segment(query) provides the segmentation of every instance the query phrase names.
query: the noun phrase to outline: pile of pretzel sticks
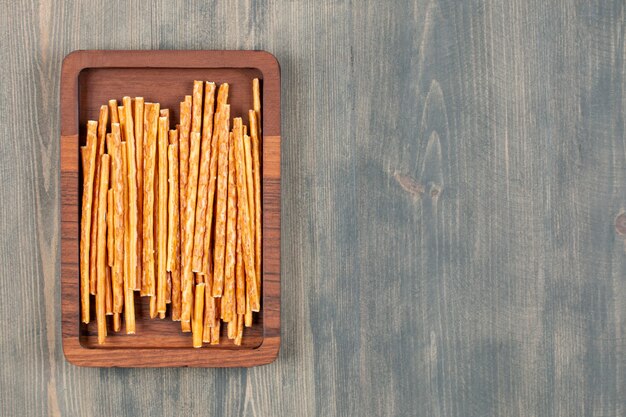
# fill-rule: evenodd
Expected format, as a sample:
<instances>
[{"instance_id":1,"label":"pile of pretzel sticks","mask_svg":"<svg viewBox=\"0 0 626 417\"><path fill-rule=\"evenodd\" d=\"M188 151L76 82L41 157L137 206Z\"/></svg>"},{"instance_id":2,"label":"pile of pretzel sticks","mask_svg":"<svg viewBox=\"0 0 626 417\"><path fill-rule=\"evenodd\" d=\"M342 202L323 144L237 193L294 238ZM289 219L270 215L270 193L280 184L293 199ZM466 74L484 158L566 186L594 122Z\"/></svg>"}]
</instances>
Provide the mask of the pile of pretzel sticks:
<instances>
[{"instance_id":1,"label":"pile of pretzel sticks","mask_svg":"<svg viewBox=\"0 0 626 417\"><path fill-rule=\"evenodd\" d=\"M226 82L217 87L213 82L194 81L192 94L180 103L180 123L170 130L170 112L156 103L144 102L143 97L123 97L121 106L115 99L100 107L99 121L87 121L86 145L81 148L83 173L80 263L81 320L87 324L90 320L90 294L94 295L99 344L104 343L107 335L107 315L112 316L112 331L121 332L123 315L126 334L135 334L134 291L150 299L150 317L164 319L170 304L171 320L180 321L182 332L192 332L193 347L201 347L203 343L219 344L221 322L226 323L228 338L241 345L244 327L252 326L252 313L260 311L261 273L261 177L260 165L261 113L259 79L252 82L253 106L248 115L249 128L239 116L232 119L228 102L229 86Z\"/></svg>"}]
</instances>

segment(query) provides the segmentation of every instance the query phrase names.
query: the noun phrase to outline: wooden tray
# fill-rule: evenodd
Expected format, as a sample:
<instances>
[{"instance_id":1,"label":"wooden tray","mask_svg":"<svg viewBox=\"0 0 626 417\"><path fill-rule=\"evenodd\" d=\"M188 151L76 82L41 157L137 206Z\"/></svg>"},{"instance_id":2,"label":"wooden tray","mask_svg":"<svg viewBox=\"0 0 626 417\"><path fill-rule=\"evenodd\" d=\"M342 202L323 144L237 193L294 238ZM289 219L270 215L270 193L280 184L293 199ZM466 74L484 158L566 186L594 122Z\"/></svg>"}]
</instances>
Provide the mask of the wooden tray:
<instances>
[{"instance_id":1,"label":"wooden tray","mask_svg":"<svg viewBox=\"0 0 626 417\"><path fill-rule=\"evenodd\" d=\"M71 363L82 366L107 367L240 367L267 364L277 357L280 341L280 68L274 56L264 51L75 51L63 60L61 81L61 238L62 336L64 354ZM262 98L262 220L263 224L262 295L262 310L256 314L253 326L245 329L242 346L236 347L223 333L220 345L195 349L191 347L191 334L180 332L180 323L171 321L169 313L165 320L149 319L147 298L136 295L136 336L109 331L105 345L97 345L95 319L88 325L80 323L79 278L79 242L80 200L82 184L79 160L79 146L84 144L87 119L97 120L100 106L113 97L121 101L122 96L143 96L145 101L160 102L162 108L170 108L172 124L178 122L179 102L192 91L193 79L230 83L229 101L232 116L241 116L247 124L247 110L252 108L251 82L254 77L261 78Z\"/></svg>"}]
</instances>

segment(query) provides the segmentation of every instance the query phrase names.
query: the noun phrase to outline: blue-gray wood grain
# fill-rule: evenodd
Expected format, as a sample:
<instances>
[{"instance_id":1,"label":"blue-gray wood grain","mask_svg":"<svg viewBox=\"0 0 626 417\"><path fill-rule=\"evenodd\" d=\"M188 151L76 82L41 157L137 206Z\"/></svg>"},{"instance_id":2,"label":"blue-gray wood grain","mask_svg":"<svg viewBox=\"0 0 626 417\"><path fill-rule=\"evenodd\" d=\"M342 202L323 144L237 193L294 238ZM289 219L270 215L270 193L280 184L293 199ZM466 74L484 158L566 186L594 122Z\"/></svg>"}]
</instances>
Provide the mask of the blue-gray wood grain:
<instances>
[{"instance_id":1,"label":"blue-gray wood grain","mask_svg":"<svg viewBox=\"0 0 626 417\"><path fill-rule=\"evenodd\" d=\"M0 0L0 202L0 415L127 416L183 415L308 416L626 416L625 330L626 260L624 238L615 232L615 219L626 207L625 74L625 5L621 0L409 1L327 1L254 2L156 1ZM59 235L59 77L62 57L74 49L265 49L275 54L281 63L283 96L282 350L276 363L259 368L219 370L189 369L142 370L77 368L64 361L60 340Z\"/></svg>"}]
</instances>

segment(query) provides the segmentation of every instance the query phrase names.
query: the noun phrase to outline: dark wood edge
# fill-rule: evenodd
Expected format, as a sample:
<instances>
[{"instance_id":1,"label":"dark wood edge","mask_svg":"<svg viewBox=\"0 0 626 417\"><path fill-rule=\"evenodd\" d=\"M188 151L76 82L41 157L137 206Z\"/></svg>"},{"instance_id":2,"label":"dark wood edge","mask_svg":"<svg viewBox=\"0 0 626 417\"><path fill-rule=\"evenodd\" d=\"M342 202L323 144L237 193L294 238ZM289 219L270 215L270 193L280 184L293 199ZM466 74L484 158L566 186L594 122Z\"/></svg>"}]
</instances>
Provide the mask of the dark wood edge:
<instances>
[{"instance_id":1,"label":"dark wood edge","mask_svg":"<svg viewBox=\"0 0 626 417\"><path fill-rule=\"evenodd\" d=\"M78 366L101 367L228 367L256 366L270 363L276 359L280 345L280 67L275 57L266 51L75 51L66 56L62 64L60 101L61 109L61 238L62 342L64 354L68 361ZM66 308L78 298L78 236L74 229L78 221L78 175L70 184L63 180L64 174L79 172L78 153L78 77L82 69L100 67L172 67L172 61L182 68L209 68L213 67L256 68L263 72L262 97L264 109L272 109L263 115L263 227L264 236L272 236L271 242L263 238L263 329L264 339L260 346L253 349L188 348L168 349L94 349L81 346L79 339L80 326L77 308ZM68 275L73 276L69 282L63 278ZM65 254L69 247L72 253Z\"/></svg>"}]
</instances>

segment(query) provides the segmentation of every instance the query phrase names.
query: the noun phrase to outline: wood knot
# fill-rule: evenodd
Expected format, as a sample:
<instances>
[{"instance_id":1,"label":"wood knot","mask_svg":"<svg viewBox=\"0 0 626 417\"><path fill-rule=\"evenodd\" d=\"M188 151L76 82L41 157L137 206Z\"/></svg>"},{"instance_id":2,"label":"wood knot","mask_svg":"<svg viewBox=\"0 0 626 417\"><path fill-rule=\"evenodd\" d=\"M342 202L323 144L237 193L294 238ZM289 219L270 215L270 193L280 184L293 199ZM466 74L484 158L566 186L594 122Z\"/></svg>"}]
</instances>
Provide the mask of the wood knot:
<instances>
[{"instance_id":1,"label":"wood knot","mask_svg":"<svg viewBox=\"0 0 626 417\"><path fill-rule=\"evenodd\" d=\"M617 232L620 236L626 236L626 213L622 212L616 217L615 222L615 228Z\"/></svg>"},{"instance_id":2,"label":"wood knot","mask_svg":"<svg viewBox=\"0 0 626 417\"><path fill-rule=\"evenodd\" d=\"M394 172L394 177L401 187L406 191L411 194L415 196L420 196L425 192L424 186L415 180L411 177L405 175L398 172Z\"/></svg>"}]
</instances>

